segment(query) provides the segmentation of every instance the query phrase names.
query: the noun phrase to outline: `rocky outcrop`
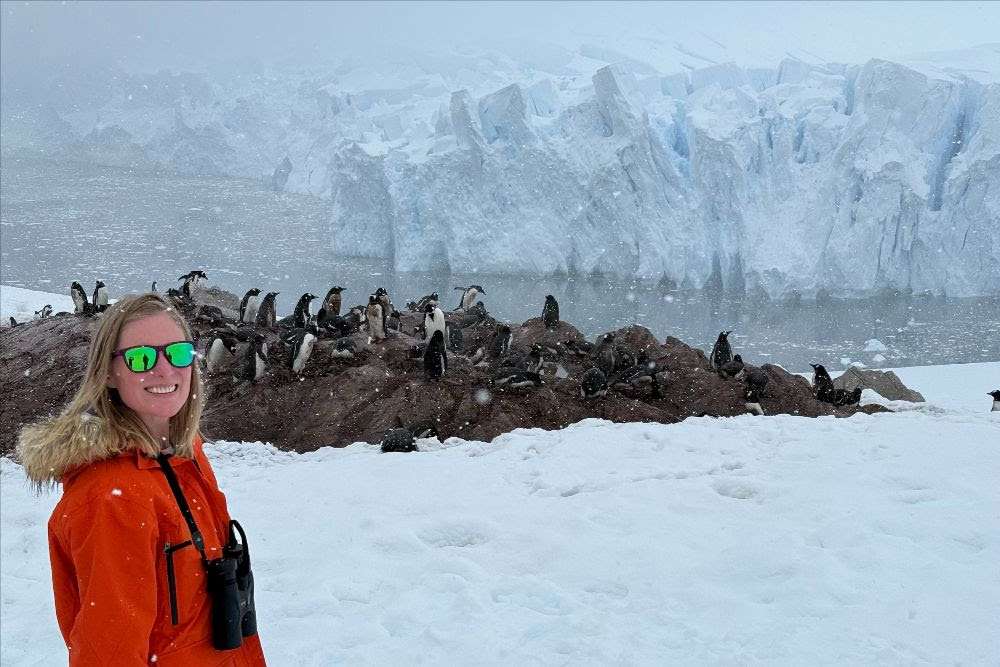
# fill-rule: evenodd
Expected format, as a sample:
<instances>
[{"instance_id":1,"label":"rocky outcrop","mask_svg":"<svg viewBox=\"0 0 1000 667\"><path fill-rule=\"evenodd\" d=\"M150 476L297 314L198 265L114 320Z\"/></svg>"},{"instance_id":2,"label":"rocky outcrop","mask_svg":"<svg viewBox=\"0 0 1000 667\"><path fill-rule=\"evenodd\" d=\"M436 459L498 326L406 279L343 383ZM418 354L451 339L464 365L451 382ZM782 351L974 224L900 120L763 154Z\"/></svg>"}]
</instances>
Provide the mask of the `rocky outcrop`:
<instances>
[{"instance_id":1,"label":"rocky outcrop","mask_svg":"<svg viewBox=\"0 0 1000 667\"><path fill-rule=\"evenodd\" d=\"M924 398L920 393L905 386L896 374L892 371L862 370L855 367L850 367L844 373L834 380L835 388L851 391L859 387L863 389L871 389L890 400L901 400L915 402L925 402Z\"/></svg>"},{"instance_id":2,"label":"rocky outcrop","mask_svg":"<svg viewBox=\"0 0 1000 667\"><path fill-rule=\"evenodd\" d=\"M384 342L371 342L364 331L350 335L357 347L353 357L335 357L336 336L322 334L302 374L295 374L289 366L290 348L281 341L282 327L262 331L268 342L268 371L257 383L237 383L232 375L246 342L227 365L205 376L209 401L202 424L209 438L242 441L268 441L285 450L310 451L323 446L342 446L358 441L378 443L391 429L431 421L442 439L453 436L486 441L518 427L561 428L586 418L601 418L616 422L638 421L672 423L694 416L726 417L746 414L744 381L722 377L711 369L704 352L672 337L661 343L643 326L629 326L615 332L615 344L636 355L643 353L660 368L658 393L645 386L613 389L603 397L584 401L580 395L580 376L595 363L590 357L573 355L565 341L583 341L583 336L568 322L547 330L538 317L512 327L512 354L526 354L536 342L543 351L541 385L515 389L494 385L493 377L503 361L487 359L475 364L480 348L488 347L500 323L488 316L463 329L461 352L450 353L447 375L439 382L425 379L415 328L422 320L417 313L402 314L402 332L392 332ZM47 318L0 330L0 391L6 397L0 408L0 453L11 454L21 427L59 410L70 400L85 367L87 346L97 321L92 318L68 316ZM759 401L767 415L840 416L883 410L880 406L837 408L815 400L805 379L768 364L761 367L769 379ZM181 303L178 308L204 338L212 326L197 318L201 305L208 301L228 311L237 297L212 288L193 293L202 302ZM450 326L461 326L462 313L447 313Z\"/></svg>"}]
</instances>

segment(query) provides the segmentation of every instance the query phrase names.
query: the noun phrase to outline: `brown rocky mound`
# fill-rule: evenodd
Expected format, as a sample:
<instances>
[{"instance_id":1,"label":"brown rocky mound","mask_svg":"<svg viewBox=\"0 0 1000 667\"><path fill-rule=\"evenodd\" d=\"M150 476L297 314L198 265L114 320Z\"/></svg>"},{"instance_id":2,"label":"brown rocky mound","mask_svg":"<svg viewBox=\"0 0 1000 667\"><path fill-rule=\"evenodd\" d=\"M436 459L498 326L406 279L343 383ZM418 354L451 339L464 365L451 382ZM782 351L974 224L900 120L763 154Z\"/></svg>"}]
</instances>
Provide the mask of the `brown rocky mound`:
<instances>
[{"instance_id":1,"label":"brown rocky mound","mask_svg":"<svg viewBox=\"0 0 1000 667\"><path fill-rule=\"evenodd\" d=\"M581 399L579 377L596 363L591 357L573 354L565 342L585 339L569 322L547 330L538 317L512 328L513 342L509 355L526 355L536 342L543 351L542 385L514 388L493 385L493 374L512 358L492 359L487 352L500 323L487 315L473 324L467 314L449 312L446 317L453 328L465 320L460 351L449 353L448 373L440 382L425 379L419 347L424 343L412 334L423 318L417 313L402 313L402 332L392 332L383 342L370 342L366 331L350 335L358 347L352 358L335 357L337 335L322 333L302 374L291 371L289 346L281 341L282 327L262 331L268 342L268 370L260 381L237 383L232 376L248 344L241 343L236 357L206 376L208 403L203 424L209 438L269 442L285 450L308 451L324 446L342 446L358 441L377 443L393 428L431 421L442 439L453 436L487 441L517 427L561 428L591 416L617 422L639 421L673 423L691 416L733 416L747 413L744 380L724 378L711 369L704 352L672 337L661 343L641 325L617 330L614 343L636 355L642 352L659 365L659 396L649 386L612 388L603 398ZM21 426L60 410L73 395L86 361L86 349L96 322L93 318L71 316L42 319L0 331L0 375L4 399L0 413L0 454L12 453ZM866 412L884 410L878 406L839 408L815 400L806 380L771 364L762 366L769 380L759 400L766 414L825 415L847 416L859 410ZM197 332L207 337L210 325L195 318L200 303L179 305ZM231 308L234 299L212 293L212 303Z\"/></svg>"}]
</instances>

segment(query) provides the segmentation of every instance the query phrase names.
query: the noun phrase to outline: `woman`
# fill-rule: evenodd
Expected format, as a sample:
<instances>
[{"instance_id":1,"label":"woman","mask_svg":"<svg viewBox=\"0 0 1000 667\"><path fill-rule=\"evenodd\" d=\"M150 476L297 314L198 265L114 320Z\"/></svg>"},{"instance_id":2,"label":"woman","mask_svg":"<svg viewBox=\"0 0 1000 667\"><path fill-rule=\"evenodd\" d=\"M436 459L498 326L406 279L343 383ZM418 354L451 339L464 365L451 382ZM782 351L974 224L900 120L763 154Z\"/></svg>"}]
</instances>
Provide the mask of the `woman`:
<instances>
[{"instance_id":1,"label":"woman","mask_svg":"<svg viewBox=\"0 0 1000 667\"><path fill-rule=\"evenodd\" d=\"M72 402L58 417L22 430L18 451L27 476L40 487L61 482L64 492L48 523L48 531L56 612L72 665L265 665L257 634L243 638L240 648L216 651L213 640L212 599L206 587L206 563L221 556L223 546L230 543L230 520L225 501L203 449L198 426L205 399L190 330L183 318L157 293L126 296L103 314L93 336L83 381ZM167 477L171 469L188 504L195 528L182 513ZM202 534L204 557L193 541L193 532Z\"/></svg>"}]
</instances>

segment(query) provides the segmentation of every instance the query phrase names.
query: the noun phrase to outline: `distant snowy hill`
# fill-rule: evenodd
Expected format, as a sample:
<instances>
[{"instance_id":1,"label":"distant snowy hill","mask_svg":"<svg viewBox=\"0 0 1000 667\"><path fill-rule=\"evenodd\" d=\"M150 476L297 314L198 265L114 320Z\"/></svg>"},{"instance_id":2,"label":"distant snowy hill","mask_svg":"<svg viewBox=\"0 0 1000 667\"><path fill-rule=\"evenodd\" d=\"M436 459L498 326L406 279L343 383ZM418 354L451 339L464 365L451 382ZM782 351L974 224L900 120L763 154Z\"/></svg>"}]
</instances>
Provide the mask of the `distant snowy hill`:
<instances>
[{"instance_id":1,"label":"distant snowy hill","mask_svg":"<svg viewBox=\"0 0 1000 667\"><path fill-rule=\"evenodd\" d=\"M338 254L391 258L396 269L544 273L615 273L687 288L713 287L779 296L824 290L841 296L895 288L963 296L1000 292L1000 45L988 45L967 51L853 65L813 64L789 58L771 67L741 67L684 47L681 71L669 72L597 46L524 49L516 57L491 50L440 56L410 53L374 62L340 62L323 69L250 67L192 73L69 75L54 83L45 102L5 102L2 131L4 156L34 154L93 163L194 173L223 173L260 179L274 187L331 200L331 243Z\"/></svg>"}]
</instances>

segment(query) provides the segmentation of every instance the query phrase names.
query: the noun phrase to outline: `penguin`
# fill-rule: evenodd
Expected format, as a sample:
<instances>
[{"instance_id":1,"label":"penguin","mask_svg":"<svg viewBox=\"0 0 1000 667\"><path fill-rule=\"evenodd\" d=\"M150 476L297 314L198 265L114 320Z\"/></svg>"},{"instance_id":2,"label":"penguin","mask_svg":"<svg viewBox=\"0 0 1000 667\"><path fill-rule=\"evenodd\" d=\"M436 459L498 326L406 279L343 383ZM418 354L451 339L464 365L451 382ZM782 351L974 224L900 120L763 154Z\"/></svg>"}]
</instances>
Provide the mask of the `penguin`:
<instances>
[{"instance_id":1,"label":"penguin","mask_svg":"<svg viewBox=\"0 0 1000 667\"><path fill-rule=\"evenodd\" d=\"M379 303L382 307L382 313L383 317L382 321L383 337L387 336L388 332L388 319L394 310L390 299L387 292L383 286L376 289L375 295Z\"/></svg>"},{"instance_id":2,"label":"penguin","mask_svg":"<svg viewBox=\"0 0 1000 667\"><path fill-rule=\"evenodd\" d=\"M616 333L610 332L603 335L595 346L592 352L592 358L594 358L596 366L601 370L606 378L613 374L618 364L618 357L615 342Z\"/></svg>"},{"instance_id":3,"label":"penguin","mask_svg":"<svg viewBox=\"0 0 1000 667\"><path fill-rule=\"evenodd\" d=\"M154 293L158 293L157 286L157 281L153 281L151 287L150 291Z\"/></svg>"},{"instance_id":4,"label":"penguin","mask_svg":"<svg viewBox=\"0 0 1000 667\"><path fill-rule=\"evenodd\" d=\"M246 292L241 301L239 311L239 322L253 324L255 321L259 305L259 295L262 291L258 288L252 288Z\"/></svg>"},{"instance_id":5,"label":"penguin","mask_svg":"<svg viewBox=\"0 0 1000 667\"><path fill-rule=\"evenodd\" d=\"M523 359L521 367L525 370L536 374L540 373L542 367L544 362L543 355L543 349L541 345L537 343L533 343L527 354Z\"/></svg>"},{"instance_id":6,"label":"penguin","mask_svg":"<svg viewBox=\"0 0 1000 667\"><path fill-rule=\"evenodd\" d=\"M276 312L275 303L276 297L281 292L268 292L265 296L260 305L257 312L255 324L259 327L274 327L276 323Z\"/></svg>"},{"instance_id":7,"label":"penguin","mask_svg":"<svg viewBox=\"0 0 1000 667\"><path fill-rule=\"evenodd\" d=\"M614 347L616 356L615 365L617 370L631 368L639 364L640 356L635 350L627 345L620 343L615 343Z\"/></svg>"},{"instance_id":8,"label":"penguin","mask_svg":"<svg viewBox=\"0 0 1000 667\"><path fill-rule=\"evenodd\" d=\"M95 312L99 313L107 311L108 306L108 296L105 283L103 281L97 280L96 282L92 300Z\"/></svg>"},{"instance_id":9,"label":"penguin","mask_svg":"<svg viewBox=\"0 0 1000 667\"><path fill-rule=\"evenodd\" d=\"M432 302L434 306L437 306L439 302L439 296L436 291L424 296L419 299L416 304L416 310L419 312L423 312L428 304Z\"/></svg>"},{"instance_id":10,"label":"penguin","mask_svg":"<svg viewBox=\"0 0 1000 667\"><path fill-rule=\"evenodd\" d=\"M744 364L740 355L735 355L731 361L723 365L718 369L721 376L739 379L743 377L744 369Z\"/></svg>"},{"instance_id":11,"label":"penguin","mask_svg":"<svg viewBox=\"0 0 1000 667\"><path fill-rule=\"evenodd\" d=\"M74 314L79 315L90 315L92 312L92 307L82 286L79 282L75 281L71 284L70 292L74 305Z\"/></svg>"},{"instance_id":12,"label":"penguin","mask_svg":"<svg viewBox=\"0 0 1000 667\"><path fill-rule=\"evenodd\" d=\"M50 304L46 304L38 311L34 313L38 319L43 319L52 315L53 309Z\"/></svg>"},{"instance_id":13,"label":"penguin","mask_svg":"<svg viewBox=\"0 0 1000 667\"><path fill-rule=\"evenodd\" d=\"M648 357L645 352L640 352L635 364L615 374L614 378L608 383L613 387L620 390L630 387L651 387L651 398L661 398L658 374L665 373L667 369Z\"/></svg>"},{"instance_id":14,"label":"penguin","mask_svg":"<svg viewBox=\"0 0 1000 667\"><path fill-rule=\"evenodd\" d=\"M498 325L497 330L489 344L488 351L489 358L495 360L502 358L509 350L511 346L513 338L512 329L507 325L502 323Z\"/></svg>"},{"instance_id":15,"label":"penguin","mask_svg":"<svg viewBox=\"0 0 1000 667\"><path fill-rule=\"evenodd\" d=\"M312 321L311 308L311 304L314 299L319 298L315 295L307 292L301 295L294 309L292 323L295 328L304 328Z\"/></svg>"},{"instance_id":16,"label":"penguin","mask_svg":"<svg viewBox=\"0 0 1000 667\"><path fill-rule=\"evenodd\" d=\"M594 367L587 370L582 376L580 386L580 396L585 400L605 396L607 392L607 383L605 374L598 368Z\"/></svg>"},{"instance_id":17,"label":"penguin","mask_svg":"<svg viewBox=\"0 0 1000 667\"><path fill-rule=\"evenodd\" d=\"M388 453L395 452L404 453L417 451L414 435L410 429L404 428L396 428L387 433L380 443L381 453Z\"/></svg>"},{"instance_id":18,"label":"penguin","mask_svg":"<svg viewBox=\"0 0 1000 667\"><path fill-rule=\"evenodd\" d=\"M438 437L439 433L433 421L429 420L422 420L408 427L408 430L412 433L414 438L418 439L434 437Z\"/></svg>"},{"instance_id":19,"label":"penguin","mask_svg":"<svg viewBox=\"0 0 1000 667\"><path fill-rule=\"evenodd\" d=\"M224 326L228 324L224 314L220 307L207 304L202 304L198 309L195 320L209 323L215 326Z\"/></svg>"},{"instance_id":20,"label":"penguin","mask_svg":"<svg viewBox=\"0 0 1000 667\"><path fill-rule=\"evenodd\" d=\"M485 320L488 314L481 301L467 312L462 315L459 324L460 328L467 328L475 325Z\"/></svg>"},{"instance_id":21,"label":"penguin","mask_svg":"<svg viewBox=\"0 0 1000 667\"><path fill-rule=\"evenodd\" d=\"M1000 411L1000 390L995 390L987 394L993 398L993 402L991 412L995 412Z\"/></svg>"},{"instance_id":22,"label":"penguin","mask_svg":"<svg viewBox=\"0 0 1000 667\"><path fill-rule=\"evenodd\" d=\"M9 316L10 327L14 327L19 326L19 324L12 315L10 318Z\"/></svg>"},{"instance_id":23,"label":"penguin","mask_svg":"<svg viewBox=\"0 0 1000 667\"><path fill-rule=\"evenodd\" d=\"M387 326L388 330L396 331L398 332L402 331L402 326L400 314L399 310L393 309L387 321Z\"/></svg>"},{"instance_id":24,"label":"penguin","mask_svg":"<svg viewBox=\"0 0 1000 667\"><path fill-rule=\"evenodd\" d=\"M335 341L331 355L336 358L350 358L354 356L357 346L355 340L349 337L341 337Z\"/></svg>"},{"instance_id":25,"label":"penguin","mask_svg":"<svg viewBox=\"0 0 1000 667\"><path fill-rule=\"evenodd\" d=\"M315 335L302 328L295 336L289 359L289 364L292 370L296 374L300 374L303 370L307 361L311 355L317 339Z\"/></svg>"},{"instance_id":26,"label":"penguin","mask_svg":"<svg viewBox=\"0 0 1000 667\"><path fill-rule=\"evenodd\" d=\"M542 313L542 318L545 328L550 329L555 327L559 322L559 306L554 296L550 294L545 297L545 301Z\"/></svg>"},{"instance_id":27,"label":"penguin","mask_svg":"<svg viewBox=\"0 0 1000 667\"><path fill-rule=\"evenodd\" d=\"M369 303L366 309L365 314L366 322L369 332L370 339L374 341L380 341L384 339L386 335L385 330L385 320L383 308L375 294L371 294L369 299Z\"/></svg>"},{"instance_id":28,"label":"penguin","mask_svg":"<svg viewBox=\"0 0 1000 667\"><path fill-rule=\"evenodd\" d=\"M463 344L463 335L461 327L452 325L450 322L446 326L446 330L448 342L448 349L456 352L461 351Z\"/></svg>"},{"instance_id":29,"label":"penguin","mask_svg":"<svg viewBox=\"0 0 1000 667\"><path fill-rule=\"evenodd\" d=\"M193 270L177 279L180 281L188 282L193 286L198 286L208 279L204 271L200 270Z\"/></svg>"},{"instance_id":30,"label":"penguin","mask_svg":"<svg viewBox=\"0 0 1000 667\"><path fill-rule=\"evenodd\" d=\"M442 331L436 330L431 337L424 352L423 363L425 376L429 379L434 380L439 380L446 374L447 368L447 354L444 339L444 335Z\"/></svg>"},{"instance_id":31,"label":"penguin","mask_svg":"<svg viewBox=\"0 0 1000 667\"><path fill-rule=\"evenodd\" d=\"M729 331L721 331L713 347L710 357L710 363L712 368L718 370L723 366L733 360L732 350L727 337L733 332Z\"/></svg>"},{"instance_id":32,"label":"penguin","mask_svg":"<svg viewBox=\"0 0 1000 667\"><path fill-rule=\"evenodd\" d=\"M228 352L235 358L237 351L237 341L236 337L219 331L212 331L205 356L207 371L212 372L220 367L220 365L224 359L224 353Z\"/></svg>"},{"instance_id":33,"label":"penguin","mask_svg":"<svg viewBox=\"0 0 1000 667\"><path fill-rule=\"evenodd\" d=\"M455 287L455 290L463 291L459 305L456 310L468 311L479 294L485 294L485 290L480 285L471 285L467 287Z\"/></svg>"},{"instance_id":34,"label":"penguin","mask_svg":"<svg viewBox=\"0 0 1000 667\"><path fill-rule=\"evenodd\" d=\"M238 366L234 375L234 382L239 383L246 381L254 382L260 380L266 369L266 365L267 361L265 340L263 336L258 334L252 338L243 358L242 363Z\"/></svg>"},{"instance_id":35,"label":"penguin","mask_svg":"<svg viewBox=\"0 0 1000 667\"><path fill-rule=\"evenodd\" d=\"M563 345L569 354L582 357L591 356L593 353L595 345L585 340L568 340L563 341Z\"/></svg>"},{"instance_id":36,"label":"penguin","mask_svg":"<svg viewBox=\"0 0 1000 667\"><path fill-rule=\"evenodd\" d=\"M539 386L543 383L538 373L525 370L519 367L500 367L492 376L492 383L496 386L516 388L522 388L532 386Z\"/></svg>"},{"instance_id":37,"label":"penguin","mask_svg":"<svg viewBox=\"0 0 1000 667\"><path fill-rule=\"evenodd\" d=\"M860 401L862 390L859 386L850 391L843 389L835 389L832 404L839 407L854 405L857 405Z\"/></svg>"},{"instance_id":38,"label":"penguin","mask_svg":"<svg viewBox=\"0 0 1000 667\"><path fill-rule=\"evenodd\" d=\"M835 396L835 388L832 379L822 364L810 364L814 370L813 383L812 381L814 395L818 400L828 403L832 403Z\"/></svg>"},{"instance_id":39,"label":"penguin","mask_svg":"<svg viewBox=\"0 0 1000 667\"><path fill-rule=\"evenodd\" d=\"M191 298L191 290L192 280L189 278L183 277L178 280L184 280L183 285L182 283L181 293L184 297Z\"/></svg>"},{"instance_id":40,"label":"penguin","mask_svg":"<svg viewBox=\"0 0 1000 667\"><path fill-rule=\"evenodd\" d=\"M746 385L746 391L745 396L747 409L760 416L764 416L765 414L760 402L761 395L769 380L768 376L762 369L750 366L745 368L743 379Z\"/></svg>"},{"instance_id":41,"label":"penguin","mask_svg":"<svg viewBox=\"0 0 1000 667\"><path fill-rule=\"evenodd\" d=\"M441 331L443 335L445 333L446 323L443 311L433 303L428 302L425 306L423 323L424 333L423 339L428 341L435 331Z\"/></svg>"},{"instance_id":42,"label":"penguin","mask_svg":"<svg viewBox=\"0 0 1000 667\"><path fill-rule=\"evenodd\" d=\"M341 286L333 286L327 293L321 306L321 310L327 317L340 315L342 300L342 293L345 288Z\"/></svg>"}]
</instances>

